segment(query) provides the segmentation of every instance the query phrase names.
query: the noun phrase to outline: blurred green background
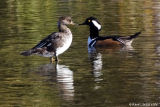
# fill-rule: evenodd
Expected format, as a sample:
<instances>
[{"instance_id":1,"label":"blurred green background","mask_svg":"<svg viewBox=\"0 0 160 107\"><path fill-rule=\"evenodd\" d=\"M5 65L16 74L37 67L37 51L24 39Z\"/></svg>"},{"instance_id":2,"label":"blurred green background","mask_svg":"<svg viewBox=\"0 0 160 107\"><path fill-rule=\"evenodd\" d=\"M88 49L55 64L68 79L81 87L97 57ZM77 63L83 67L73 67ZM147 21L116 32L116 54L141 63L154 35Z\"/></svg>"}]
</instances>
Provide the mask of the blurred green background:
<instances>
[{"instance_id":1,"label":"blurred green background","mask_svg":"<svg viewBox=\"0 0 160 107\"><path fill-rule=\"evenodd\" d=\"M5 107L15 106L16 107L30 106L37 107L98 107L128 107L130 103L137 103L141 104L145 102L150 103L158 103L160 99L160 52L160 1L156 0L1 0L0 3L0 78L0 106ZM125 36L133 34L142 30L142 34L133 42L133 49L129 50L125 49L98 49L96 53L88 53L87 44L87 39L89 34L89 30L87 26L69 26L73 34L73 41L71 47L66 52L59 56L60 61L55 70L55 64L49 64L49 59L37 56L24 57L19 55L20 52L31 48L50 33L57 31L57 21L60 16L67 16L72 16L74 23L82 23L87 17L92 16L96 17L102 25L101 35L123 35Z\"/></svg>"}]
</instances>

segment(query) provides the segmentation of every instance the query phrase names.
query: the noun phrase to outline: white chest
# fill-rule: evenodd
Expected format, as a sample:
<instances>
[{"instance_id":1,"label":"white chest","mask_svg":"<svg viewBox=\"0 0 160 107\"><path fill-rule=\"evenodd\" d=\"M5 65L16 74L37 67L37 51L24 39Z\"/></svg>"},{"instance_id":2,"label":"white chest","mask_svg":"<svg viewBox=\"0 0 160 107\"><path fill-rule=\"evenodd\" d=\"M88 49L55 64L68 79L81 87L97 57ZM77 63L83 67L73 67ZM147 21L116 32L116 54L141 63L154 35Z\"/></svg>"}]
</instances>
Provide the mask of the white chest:
<instances>
[{"instance_id":1,"label":"white chest","mask_svg":"<svg viewBox=\"0 0 160 107\"><path fill-rule=\"evenodd\" d=\"M65 39L64 44L62 47L57 48L57 55L61 54L69 48L72 42L72 34L71 34Z\"/></svg>"}]
</instances>

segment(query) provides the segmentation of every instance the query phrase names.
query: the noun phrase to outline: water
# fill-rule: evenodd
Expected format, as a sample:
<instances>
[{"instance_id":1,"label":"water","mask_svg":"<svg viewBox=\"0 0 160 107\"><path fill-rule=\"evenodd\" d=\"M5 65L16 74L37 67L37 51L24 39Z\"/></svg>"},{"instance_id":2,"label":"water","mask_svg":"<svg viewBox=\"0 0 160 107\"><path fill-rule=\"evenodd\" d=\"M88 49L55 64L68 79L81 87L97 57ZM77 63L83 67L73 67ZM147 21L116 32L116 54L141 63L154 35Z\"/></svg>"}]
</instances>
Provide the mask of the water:
<instances>
[{"instance_id":1,"label":"water","mask_svg":"<svg viewBox=\"0 0 160 107\"><path fill-rule=\"evenodd\" d=\"M160 2L157 0L132 0L128 1L118 0L43 0L1 0L0 3L0 66L0 107L7 107L12 106L21 107L25 106L44 107L122 107L128 107L132 104L139 104L139 106L150 104L159 104L153 106L159 106L160 100L160 30ZM61 61L57 64L59 65L49 63L49 59L37 56L24 57L19 55L19 53L32 47L44 37L54 31L57 31L57 21L59 16L70 15L76 23L82 23L88 16L94 16L98 18L102 25L101 35L122 35L126 36L142 30L142 34L133 43L133 48L121 48L99 49L90 52L87 48L87 39L89 34L88 27L84 26L70 26L74 37L71 47L63 54L59 56Z\"/></svg>"}]
</instances>

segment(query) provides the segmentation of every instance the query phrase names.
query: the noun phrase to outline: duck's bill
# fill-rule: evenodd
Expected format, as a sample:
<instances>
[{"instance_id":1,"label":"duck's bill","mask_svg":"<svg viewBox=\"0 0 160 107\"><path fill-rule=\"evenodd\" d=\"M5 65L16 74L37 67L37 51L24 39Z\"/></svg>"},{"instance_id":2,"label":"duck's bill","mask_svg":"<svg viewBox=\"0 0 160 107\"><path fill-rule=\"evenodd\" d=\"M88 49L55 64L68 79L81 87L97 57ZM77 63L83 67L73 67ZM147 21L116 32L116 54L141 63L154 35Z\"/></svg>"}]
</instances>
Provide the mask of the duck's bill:
<instances>
[{"instance_id":1,"label":"duck's bill","mask_svg":"<svg viewBox=\"0 0 160 107\"><path fill-rule=\"evenodd\" d=\"M76 23L72 22L69 24L74 25L78 25Z\"/></svg>"},{"instance_id":2,"label":"duck's bill","mask_svg":"<svg viewBox=\"0 0 160 107\"><path fill-rule=\"evenodd\" d=\"M78 24L79 25L86 25L85 21L84 23Z\"/></svg>"}]
</instances>

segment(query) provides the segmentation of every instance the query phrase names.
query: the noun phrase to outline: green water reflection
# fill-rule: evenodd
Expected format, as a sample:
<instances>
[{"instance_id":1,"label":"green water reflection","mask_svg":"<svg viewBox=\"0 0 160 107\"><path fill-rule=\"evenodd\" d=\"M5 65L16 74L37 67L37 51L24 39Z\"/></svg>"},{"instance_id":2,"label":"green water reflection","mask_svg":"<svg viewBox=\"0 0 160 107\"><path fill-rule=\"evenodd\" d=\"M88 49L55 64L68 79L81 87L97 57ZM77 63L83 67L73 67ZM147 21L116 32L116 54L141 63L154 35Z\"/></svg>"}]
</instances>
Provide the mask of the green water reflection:
<instances>
[{"instance_id":1,"label":"green water reflection","mask_svg":"<svg viewBox=\"0 0 160 107\"><path fill-rule=\"evenodd\" d=\"M5 107L14 106L57 107L63 106L68 107L115 107L128 107L130 103L160 103L160 81L159 77L160 65L160 37L160 9L159 11L160 2L151 0L70 0L23 0L1 0L0 3L0 66L0 106ZM19 53L32 47L43 38L52 32L57 31L57 20L59 16L69 15L73 17L74 22L79 23L83 22L88 16L94 16L98 18L102 25L101 35L113 35L111 34L128 35L142 30L142 34L133 43L133 49L98 49L89 53L86 44L89 32L87 27L70 26L74 37L70 49L60 56L61 62L57 65L53 64L49 64L49 59L37 56L24 57L19 55Z\"/></svg>"}]
</instances>

